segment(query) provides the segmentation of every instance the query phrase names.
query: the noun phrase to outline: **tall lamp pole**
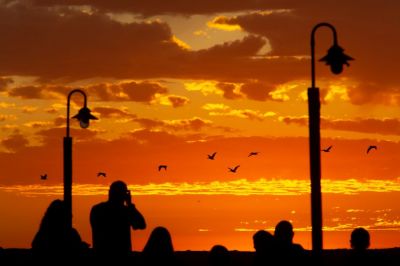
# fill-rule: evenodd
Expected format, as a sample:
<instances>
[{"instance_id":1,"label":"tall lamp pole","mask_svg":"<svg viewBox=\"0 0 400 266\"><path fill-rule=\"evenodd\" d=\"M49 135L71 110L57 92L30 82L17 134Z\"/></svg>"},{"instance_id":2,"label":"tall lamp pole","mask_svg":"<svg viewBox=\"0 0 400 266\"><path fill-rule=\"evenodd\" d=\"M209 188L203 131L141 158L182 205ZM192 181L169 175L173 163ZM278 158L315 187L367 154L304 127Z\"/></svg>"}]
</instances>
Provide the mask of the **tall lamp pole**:
<instances>
[{"instance_id":1,"label":"tall lamp pole","mask_svg":"<svg viewBox=\"0 0 400 266\"><path fill-rule=\"evenodd\" d=\"M335 29L330 23L319 23L312 29L311 36L311 86L308 90L309 129L310 168L311 182L311 203L312 225L312 249L314 254L319 255L322 253L323 246L322 227L322 212L321 189L321 170L320 147L320 102L319 89L315 85L315 33L319 27L328 27L333 33L333 46L328 50L328 54L319 60L324 62L330 66L332 74L340 74L343 69L343 65L349 66L348 60L355 60L342 52L345 50L339 46L337 42L337 34Z\"/></svg>"},{"instance_id":2,"label":"tall lamp pole","mask_svg":"<svg viewBox=\"0 0 400 266\"><path fill-rule=\"evenodd\" d=\"M90 113L90 110L87 106L87 97L84 91L78 89L74 89L68 94L67 101L67 106L66 129L66 135L64 138L63 146L64 168L64 202L66 207L67 215L67 225L72 229L72 137L70 137L70 104L71 96L75 93L80 93L84 98L84 107L79 110L78 114L72 117L78 120L82 128L88 128L90 120L97 120L97 118Z\"/></svg>"}]
</instances>

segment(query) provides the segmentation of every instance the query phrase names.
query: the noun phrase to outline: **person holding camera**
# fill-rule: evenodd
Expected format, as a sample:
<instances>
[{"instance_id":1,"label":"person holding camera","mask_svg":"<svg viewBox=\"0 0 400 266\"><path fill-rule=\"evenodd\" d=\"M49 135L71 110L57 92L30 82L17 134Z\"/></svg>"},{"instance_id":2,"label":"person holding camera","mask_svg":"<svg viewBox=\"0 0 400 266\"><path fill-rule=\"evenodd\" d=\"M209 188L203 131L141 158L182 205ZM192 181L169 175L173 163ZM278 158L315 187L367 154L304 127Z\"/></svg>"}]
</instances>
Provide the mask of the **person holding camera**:
<instances>
[{"instance_id":1,"label":"person holding camera","mask_svg":"<svg viewBox=\"0 0 400 266\"><path fill-rule=\"evenodd\" d=\"M102 256L127 256L132 252L131 235L131 228L135 230L142 230L146 228L146 223L144 217L136 208L132 201L131 195L126 184L122 181L115 181L110 185L108 201L100 203L92 207L90 215L90 220L92 231L93 248L96 254Z\"/></svg>"}]
</instances>

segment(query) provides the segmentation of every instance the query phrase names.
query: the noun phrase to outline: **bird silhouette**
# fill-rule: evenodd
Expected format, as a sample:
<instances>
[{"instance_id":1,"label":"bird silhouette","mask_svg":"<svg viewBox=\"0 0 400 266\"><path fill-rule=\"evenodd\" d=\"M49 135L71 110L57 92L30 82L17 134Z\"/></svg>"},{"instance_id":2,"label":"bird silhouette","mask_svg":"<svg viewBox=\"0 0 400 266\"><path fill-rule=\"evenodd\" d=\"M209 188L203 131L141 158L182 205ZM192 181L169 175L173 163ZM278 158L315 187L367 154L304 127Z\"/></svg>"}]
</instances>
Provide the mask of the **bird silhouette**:
<instances>
[{"instance_id":1,"label":"bird silhouette","mask_svg":"<svg viewBox=\"0 0 400 266\"><path fill-rule=\"evenodd\" d=\"M166 172L167 168L167 165L159 165L158 167L158 171L162 171L160 170L165 169Z\"/></svg>"},{"instance_id":2,"label":"bird silhouette","mask_svg":"<svg viewBox=\"0 0 400 266\"><path fill-rule=\"evenodd\" d=\"M47 180L47 174L43 174L45 175L40 175L41 180Z\"/></svg>"},{"instance_id":3,"label":"bird silhouette","mask_svg":"<svg viewBox=\"0 0 400 266\"><path fill-rule=\"evenodd\" d=\"M217 153L218 152L214 152L214 153L210 155L206 155L208 156L208 159L213 160L214 160Z\"/></svg>"},{"instance_id":4,"label":"bird silhouette","mask_svg":"<svg viewBox=\"0 0 400 266\"><path fill-rule=\"evenodd\" d=\"M248 157L253 156L255 156L259 154L259 152L250 152L248 156Z\"/></svg>"},{"instance_id":5,"label":"bird silhouette","mask_svg":"<svg viewBox=\"0 0 400 266\"><path fill-rule=\"evenodd\" d=\"M373 149L377 150L377 146L373 145L370 145L367 150L367 154Z\"/></svg>"},{"instance_id":6,"label":"bird silhouette","mask_svg":"<svg viewBox=\"0 0 400 266\"><path fill-rule=\"evenodd\" d=\"M236 173L237 169L241 166L239 165L238 165L233 168L228 167L229 171L233 173Z\"/></svg>"},{"instance_id":7,"label":"bird silhouette","mask_svg":"<svg viewBox=\"0 0 400 266\"><path fill-rule=\"evenodd\" d=\"M324 152L330 152L330 151L332 147L332 145L324 149L321 150Z\"/></svg>"},{"instance_id":8,"label":"bird silhouette","mask_svg":"<svg viewBox=\"0 0 400 266\"><path fill-rule=\"evenodd\" d=\"M106 177L106 173L104 172L98 172L97 177L103 176L105 178Z\"/></svg>"}]
</instances>

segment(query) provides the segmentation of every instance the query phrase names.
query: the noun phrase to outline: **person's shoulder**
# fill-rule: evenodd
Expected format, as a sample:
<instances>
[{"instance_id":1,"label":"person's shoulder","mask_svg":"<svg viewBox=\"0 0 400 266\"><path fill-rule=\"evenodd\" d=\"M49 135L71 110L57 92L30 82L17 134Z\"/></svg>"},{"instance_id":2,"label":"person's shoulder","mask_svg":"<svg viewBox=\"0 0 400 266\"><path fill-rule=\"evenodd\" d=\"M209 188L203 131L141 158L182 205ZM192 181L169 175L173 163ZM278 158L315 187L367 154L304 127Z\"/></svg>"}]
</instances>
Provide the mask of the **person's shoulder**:
<instances>
[{"instance_id":1,"label":"person's shoulder","mask_svg":"<svg viewBox=\"0 0 400 266\"><path fill-rule=\"evenodd\" d=\"M108 204L107 202L102 202L100 203L99 203L93 206L91 210L93 212L97 212L95 211L101 210L107 208Z\"/></svg>"},{"instance_id":2,"label":"person's shoulder","mask_svg":"<svg viewBox=\"0 0 400 266\"><path fill-rule=\"evenodd\" d=\"M77 228L76 230L73 226L71 229L71 234L75 235L79 235L79 232L77 230Z\"/></svg>"},{"instance_id":3,"label":"person's shoulder","mask_svg":"<svg viewBox=\"0 0 400 266\"><path fill-rule=\"evenodd\" d=\"M77 240L81 241L81 237L79 233L75 228L71 228L71 236L75 239L79 239Z\"/></svg>"},{"instance_id":4,"label":"person's shoulder","mask_svg":"<svg viewBox=\"0 0 400 266\"><path fill-rule=\"evenodd\" d=\"M304 251L304 249L300 244L294 243L292 245L292 249L296 251Z\"/></svg>"},{"instance_id":5,"label":"person's shoulder","mask_svg":"<svg viewBox=\"0 0 400 266\"><path fill-rule=\"evenodd\" d=\"M104 207L109 205L107 201L103 202L101 202L93 206L93 208L99 208Z\"/></svg>"}]
</instances>

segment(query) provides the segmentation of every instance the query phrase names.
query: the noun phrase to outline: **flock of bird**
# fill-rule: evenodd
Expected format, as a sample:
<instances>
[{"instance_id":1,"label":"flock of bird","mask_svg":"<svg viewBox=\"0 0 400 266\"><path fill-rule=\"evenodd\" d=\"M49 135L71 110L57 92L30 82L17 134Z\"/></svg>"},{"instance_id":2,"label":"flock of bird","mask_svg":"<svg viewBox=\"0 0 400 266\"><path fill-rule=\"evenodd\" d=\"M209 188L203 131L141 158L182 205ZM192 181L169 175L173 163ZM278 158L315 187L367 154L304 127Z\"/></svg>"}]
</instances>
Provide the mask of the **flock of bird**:
<instances>
[{"instance_id":1,"label":"flock of bird","mask_svg":"<svg viewBox=\"0 0 400 266\"><path fill-rule=\"evenodd\" d=\"M233 167L228 167L229 172L236 173L240 165L237 165ZM213 152L212 154L207 154L207 159L211 160L215 160L215 159L217 152ZM366 152L367 154L372 150L376 150L378 149L376 145L369 145ZM158 166L158 171L164 170L165 171L167 170L168 166L163 164ZM333 146L334 145L330 145L329 147L322 149L321 150L321 151L326 152L330 152ZM102 177L106 178L107 176L105 172L98 172L97 177ZM259 152L250 152L248 156L248 157L255 156L259 154ZM44 175L40 175L41 180L47 180L48 177L47 174L42 174Z\"/></svg>"},{"instance_id":2,"label":"flock of bird","mask_svg":"<svg viewBox=\"0 0 400 266\"><path fill-rule=\"evenodd\" d=\"M374 149L377 150L377 146L375 145L370 145L367 149L366 153L368 154L370 151ZM321 150L321 151L326 152L330 152L333 146L332 145L326 148Z\"/></svg>"},{"instance_id":3,"label":"flock of bird","mask_svg":"<svg viewBox=\"0 0 400 266\"><path fill-rule=\"evenodd\" d=\"M236 167L228 167L229 171L229 172L236 173L237 169L241 166L239 165L234 166ZM215 160L215 155L216 157L217 152L215 152L211 154L207 154L207 158L210 160ZM168 166L166 165L159 165L158 167L158 171L160 171L164 169L166 171ZM259 154L259 152L250 152L248 156L248 157L255 156Z\"/></svg>"},{"instance_id":4,"label":"flock of bird","mask_svg":"<svg viewBox=\"0 0 400 266\"><path fill-rule=\"evenodd\" d=\"M229 172L236 173L238 168L241 166L239 165L234 166L236 167L228 167ZM214 160L217 153L218 152L214 152L214 153L206 155L209 160ZM377 146L375 145L369 145L366 152L368 154L370 151L374 149L377 150ZM158 171L160 171L164 169L166 171L168 166L166 165L159 165L158 167ZM321 151L326 152L330 152L333 146L334 145L330 145L330 146L321 150ZM259 154L259 152L250 152L248 156L248 157L255 156Z\"/></svg>"}]
</instances>

